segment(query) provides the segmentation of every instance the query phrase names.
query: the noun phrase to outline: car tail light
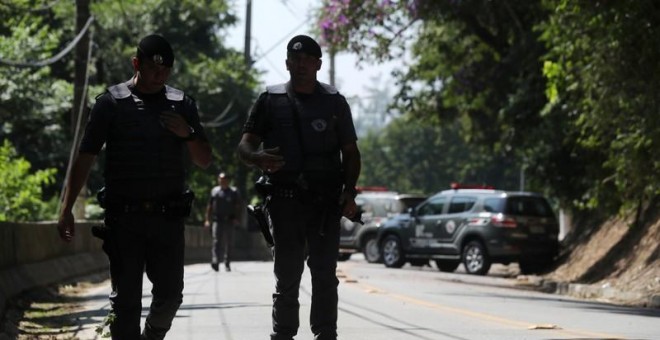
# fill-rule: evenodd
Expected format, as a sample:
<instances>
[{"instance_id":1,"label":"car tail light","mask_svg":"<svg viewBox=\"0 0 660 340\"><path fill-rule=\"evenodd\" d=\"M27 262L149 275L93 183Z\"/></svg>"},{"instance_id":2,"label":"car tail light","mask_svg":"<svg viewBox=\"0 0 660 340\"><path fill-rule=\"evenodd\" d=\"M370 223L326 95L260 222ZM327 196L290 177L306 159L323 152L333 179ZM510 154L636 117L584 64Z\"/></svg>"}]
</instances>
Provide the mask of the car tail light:
<instances>
[{"instance_id":1,"label":"car tail light","mask_svg":"<svg viewBox=\"0 0 660 340\"><path fill-rule=\"evenodd\" d=\"M477 226L487 225L490 220L488 218L478 217L474 217L476 218L472 218L468 219L468 225Z\"/></svg>"},{"instance_id":2,"label":"car tail light","mask_svg":"<svg viewBox=\"0 0 660 340\"><path fill-rule=\"evenodd\" d=\"M516 228L517 224L516 220L512 218L500 213L492 216L491 219L492 224L497 227L510 228Z\"/></svg>"}]
</instances>

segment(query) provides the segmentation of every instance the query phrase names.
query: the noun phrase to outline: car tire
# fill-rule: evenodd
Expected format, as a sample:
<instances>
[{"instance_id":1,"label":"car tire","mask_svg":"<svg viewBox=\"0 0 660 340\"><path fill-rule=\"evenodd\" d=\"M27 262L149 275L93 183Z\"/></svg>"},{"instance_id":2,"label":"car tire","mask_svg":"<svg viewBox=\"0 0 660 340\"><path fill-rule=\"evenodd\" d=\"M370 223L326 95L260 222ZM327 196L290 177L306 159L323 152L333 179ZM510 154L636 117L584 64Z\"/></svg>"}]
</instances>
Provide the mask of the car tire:
<instances>
[{"instance_id":1,"label":"car tire","mask_svg":"<svg viewBox=\"0 0 660 340\"><path fill-rule=\"evenodd\" d=\"M396 236L392 235L388 235L384 240L381 247L383 263L389 268L400 268L406 263L405 256L400 239Z\"/></svg>"},{"instance_id":2,"label":"car tire","mask_svg":"<svg viewBox=\"0 0 660 340\"><path fill-rule=\"evenodd\" d=\"M377 263L381 262L381 254L376 237L374 236L367 236L364 243L363 252L365 258L368 263Z\"/></svg>"},{"instance_id":3,"label":"car tire","mask_svg":"<svg viewBox=\"0 0 660 340\"><path fill-rule=\"evenodd\" d=\"M444 260L435 260L436 265L438 269L442 272L453 272L457 269L460 264L460 261Z\"/></svg>"},{"instance_id":4,"label":"car tire","mask_svg":"<svg viewBox=\"0 0 660 340\"><path fill-rule=\"evenodd\" d=\"M337 261L342 262L349 260L352 254L350 253L339 253Z\"/></svg>"},{"instance_id":5,"label":"car tire","mask_svg":"<svg viewBox=\"0 0 660 340\"><path fill-rule=\"evenodd\" d=\"M477 275L486 275L489 270L491 265L491 261L483 244L479 241L474 240L469 242L463 247L462 256L462 261L464 265L466 272L470 274Z\"/></svg>"}]
</instances>

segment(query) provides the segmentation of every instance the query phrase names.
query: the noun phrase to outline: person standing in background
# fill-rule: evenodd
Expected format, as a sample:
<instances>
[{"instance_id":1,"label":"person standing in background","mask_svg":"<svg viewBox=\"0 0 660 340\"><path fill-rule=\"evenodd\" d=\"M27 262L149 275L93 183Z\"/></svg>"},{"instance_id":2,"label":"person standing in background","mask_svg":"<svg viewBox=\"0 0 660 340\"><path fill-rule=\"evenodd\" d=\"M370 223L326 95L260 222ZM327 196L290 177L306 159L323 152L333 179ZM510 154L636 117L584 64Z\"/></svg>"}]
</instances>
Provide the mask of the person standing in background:
<instances>
[{"instance_id":1,"label":"person standing in background","mask_svg":"<svg viewBox=\"0 0 660 340\"><path fill-rule=\"evenodd\" d=\"M213 187L210 194L207 205L204 226L206 228L212 227L211 230L213 239L211 267L217 272L219 269L219 263L224 260L224 265L227 272L231 271L230 264L234 230L240 223L241 212L240 195L238 191L235 187L230 187L230 177L224 172L220 172L217 178L218 186Z\"/></svg>"}]
</instances>

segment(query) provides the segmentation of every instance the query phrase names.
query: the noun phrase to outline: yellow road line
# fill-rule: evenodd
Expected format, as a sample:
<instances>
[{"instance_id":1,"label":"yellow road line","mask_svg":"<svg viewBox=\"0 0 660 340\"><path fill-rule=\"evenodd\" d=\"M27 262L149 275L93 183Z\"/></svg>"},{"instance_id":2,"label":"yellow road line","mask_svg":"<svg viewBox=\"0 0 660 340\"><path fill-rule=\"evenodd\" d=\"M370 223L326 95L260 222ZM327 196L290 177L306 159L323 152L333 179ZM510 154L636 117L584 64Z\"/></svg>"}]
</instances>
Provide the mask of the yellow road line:
<instances>
[{"instance_id":1,"label":"yellow road line","mask_svg":"<svg viewBox=\"0 0 660 340\"><path fill-rule=\"evenodd\" d=\"M525 329L529 329L535 324L505 318L489 314L469 310L461 308L447 306L414 298L406 295L391 293L381 288L366 284L357 282L357 280L353 280L350 285L345 285L361 289L369 293L374 293L389 297L396 300L402 301L453 314L457 314L473 318ZM611 340L619 339L623 340L628 338L602 333L597 333L589 331L571 330L564 329L560 327L549 330L551 331L568 335L595 338L603 338ZM349 276L344 272L347 278Z\"/></svg>"}]
</instances>

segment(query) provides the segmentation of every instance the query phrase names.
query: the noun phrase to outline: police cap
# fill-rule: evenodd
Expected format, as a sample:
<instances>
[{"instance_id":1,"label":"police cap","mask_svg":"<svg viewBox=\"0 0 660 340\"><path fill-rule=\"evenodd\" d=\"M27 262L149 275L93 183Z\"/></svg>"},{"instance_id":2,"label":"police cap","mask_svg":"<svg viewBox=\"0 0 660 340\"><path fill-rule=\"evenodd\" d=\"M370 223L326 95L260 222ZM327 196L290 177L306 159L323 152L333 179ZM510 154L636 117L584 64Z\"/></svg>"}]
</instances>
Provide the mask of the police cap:
<instances>
[{"instance_id":1,"label":"police cap","mask_svg":"<svg viewBox=\"0 0 660 340\"><path fill-rule=\"evenodd\" d=\"M308 36L304 35L297 35L291 39L287 45L287 52L300 53L304 53L314 57L321 58L322 54L321 49L318 43L312 38Z\"/></svg>"},{"instance_id":2,"label":"police cap","mask_svg":"<svg viewBox=\"0 0 660 340\"><path fill-rule=\"evenodd\" d=\"M137 55L139 60L151 60L156 64L171 67L173 66L174 58L174 54L170 44L166 39L159 35L155 34L151 34L143 38L139 43L137 49Z\"/></svg>"}]
</instances>

